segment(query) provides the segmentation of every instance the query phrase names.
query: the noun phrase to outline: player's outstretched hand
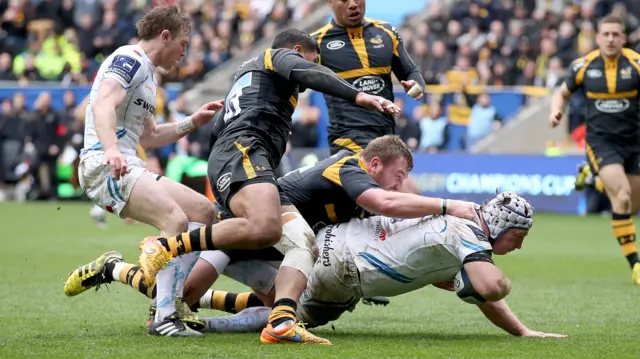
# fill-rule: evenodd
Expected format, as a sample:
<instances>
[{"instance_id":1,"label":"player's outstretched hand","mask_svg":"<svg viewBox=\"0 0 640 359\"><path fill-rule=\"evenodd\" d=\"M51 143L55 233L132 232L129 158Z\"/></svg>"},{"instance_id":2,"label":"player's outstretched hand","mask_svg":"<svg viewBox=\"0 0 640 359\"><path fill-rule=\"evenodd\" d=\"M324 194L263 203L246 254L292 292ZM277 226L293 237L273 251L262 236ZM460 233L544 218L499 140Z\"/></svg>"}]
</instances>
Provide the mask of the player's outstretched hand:
<instances>
[{"instance_id":1,"label":"player's outstretched hand","mask_svg":"<svg viewBox=\"0 0 640 359\"><path fill-rule=\"evenodd\" d=\"M116 146L106 149L105 152L105 164L110 165L110 176L118 180L123 176L128 173L127 164L126 158L122 154Z\"/></svg>"},{"instance_id":2,"label":"player's outstretched hand","mask_svg":"<svg viewBox=\"0 0 640 359\"><path fill-rule=\"evenodd\" d=\"M556 127L560 122L562 118L563 114L560 112L553 112L555 113L551 113L549 117L549 122L552 128Z\"/></svg>"},{"instance_id":3,"label":"player's outstretched hand","mask_svg":"<svg viewBox=\"0 0 640 359\"><path fill-rule=\"evenodd\" d=\"M521 335L522 337L541 338L565 338L568 336L563 334L547 333L537 331L529 330L529 328L526 332Z\"/></svg>"},{"instance_id":4,"label":"player's outstretched hand","mask_svg":"<svg viewBox=\"0 0 640 359\"><path fill-rule=\"evenodd\" d=\"M211 120L217 111L223 108L224 104L224 99L219 100L207 103L204 105L194 113L193 113L191 117L193 122L196 126L201 126L205 124Z\"/></svg>"},{"instance_id":5,"label":"player's outstretched hand","mask_svg":"<svg viewBox=\"0 0 640 359\"><path fill-rule=\"evenodd\" d=\"M417 84L415 80L411 80L407 81L401 81L401 85L404 87L405 91L408 95L416 100L418 100L422 99L424 90L421 88L419 84Z\"/></svg>"},{"instance_id":6,"label":"player's outstretched hand","mask_svg":"<svg viewBox=\"0 0 640 359\"><path fill-rule=\"evenodd\" d=\"M359 92L356 98L356 104L374 110L381 112L386 113L397 115L401 113L401 109L394 104L394 103L379 96L375 96L367 94L363 92Z\"/></svg>"},{"instance_id":7,"label":"player's outstretched hand","mask_svg":"<svg viewBox=\"0 0 640 359\"><path fill-rule=\"evenodd\" d=\"M476 210L475 212L476 204L471 202L456 200L449 200L447 210L447 214L460 218L467 219L472 219L476 217Z\"/></svg>"}]
</instances>

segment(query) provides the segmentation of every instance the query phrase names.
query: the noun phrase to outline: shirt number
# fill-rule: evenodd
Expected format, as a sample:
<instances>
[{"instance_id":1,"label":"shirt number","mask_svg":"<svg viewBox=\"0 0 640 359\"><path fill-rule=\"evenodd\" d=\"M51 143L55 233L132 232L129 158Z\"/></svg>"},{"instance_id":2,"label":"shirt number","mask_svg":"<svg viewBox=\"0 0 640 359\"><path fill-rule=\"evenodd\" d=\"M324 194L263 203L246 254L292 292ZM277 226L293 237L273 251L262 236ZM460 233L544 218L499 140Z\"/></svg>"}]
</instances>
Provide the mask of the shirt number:
<instances>
[{"instance_id":1,"label":"shirt number","mask_svg":"<svg viewBox=\"0 0 640 359\"><path fill-rule=\"evenodd\" d=\"M224 121L225 123L234 117L238 116L242 110L240 106L240 97L243 93L243 88L247 87L251 85L252 77L252 73L248 72L236 81L225 100L226 112L225 110Z\"/></svg>"}]
</instances>

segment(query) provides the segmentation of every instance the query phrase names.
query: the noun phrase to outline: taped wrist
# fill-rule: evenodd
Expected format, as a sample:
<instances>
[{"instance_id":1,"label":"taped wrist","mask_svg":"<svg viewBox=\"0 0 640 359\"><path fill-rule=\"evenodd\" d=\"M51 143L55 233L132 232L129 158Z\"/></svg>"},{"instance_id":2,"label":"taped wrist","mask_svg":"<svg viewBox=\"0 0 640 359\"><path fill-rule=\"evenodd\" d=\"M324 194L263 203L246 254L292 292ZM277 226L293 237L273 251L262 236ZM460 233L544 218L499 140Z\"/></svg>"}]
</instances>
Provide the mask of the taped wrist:
<instances>
[{"instance_id":1,"label":"taped wrist","mask_svg":"<svg viewBox=\"0 0 640 359\"><path fill-rule=\"evenodd\" d=\"M178 136L183 136L196 130L197 126L193 123L191 116L187 116L185 119L176 123L176 132Z\"/></svg>"}]
</instances>

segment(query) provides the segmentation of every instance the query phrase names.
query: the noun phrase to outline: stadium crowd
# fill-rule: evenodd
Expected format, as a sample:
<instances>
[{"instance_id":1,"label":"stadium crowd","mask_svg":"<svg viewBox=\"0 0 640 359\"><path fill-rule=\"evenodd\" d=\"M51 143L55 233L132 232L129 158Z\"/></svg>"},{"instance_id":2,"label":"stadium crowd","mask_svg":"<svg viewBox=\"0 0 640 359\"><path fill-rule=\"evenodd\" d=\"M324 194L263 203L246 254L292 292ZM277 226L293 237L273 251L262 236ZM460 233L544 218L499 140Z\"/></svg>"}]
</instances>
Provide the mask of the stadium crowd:
<instances>
[{"instance_id":1,"label":"stadium crowd","mask_svg":"<svg viewBox=\"0 0 640 359\"><path fill-rule=\"evenodd\" d=\"M428 18L414 27L406 25L399 29L406 47L421 70L428 85L424 104L397 117L397 132L414 151L433 153L451 148L450 128L451 124L464 125L466 133L459 147L465 149L505 123L490 95L482 86L530 86L550 89L561 81L567 67L572 60L595 49L596 19L613 12L626 20L630 47L640 42L640 7L631 6L631 1L589 0L562 1L464 0L452 3L431 1L428 6ZM137 41L134 25L147 8L157 5L156 1L76 0L0 0L1 21L0 44L0 81L50 81L61 85L91 83L102 59L119 46ZM81 100L70 91L65 94L63 109L54 111L49 93L42 93L31 107L20 92L2 100L0 119L0 200L4 199L3 182L25 183L24 198L55 198L59 174L59 161L72 164L82 144L83 116L73 111ZM319 6L325 6L324 1L286 0L232 0L218 1L190 0L180 4L193 16L194 26L185 60L160 82L177 82L187 89L221 63L250 49L253 43L263 37L270 37L293 21L299 20ZM149 153L148 163L157 171L164 172L171 158L180 155L207 160L208 136L205 127L178 143ZM302 97L295 112L291 148L316 148L319 135L320 109L309 105L308 97ZM159 90L158 122L172 121L185 116L182 96L170 102L166 92ZM582 98L579 94L572 99L569 129L579 145L584 121Z\"/></svg>"}]
</instances>

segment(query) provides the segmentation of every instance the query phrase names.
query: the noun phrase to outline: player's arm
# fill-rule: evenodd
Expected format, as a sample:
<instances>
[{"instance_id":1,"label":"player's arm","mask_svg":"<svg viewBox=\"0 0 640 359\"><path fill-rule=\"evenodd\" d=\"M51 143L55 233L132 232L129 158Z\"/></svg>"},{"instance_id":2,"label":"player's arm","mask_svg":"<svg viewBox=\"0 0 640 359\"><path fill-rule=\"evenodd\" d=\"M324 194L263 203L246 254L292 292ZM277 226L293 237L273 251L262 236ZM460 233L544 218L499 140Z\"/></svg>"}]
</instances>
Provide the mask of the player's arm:
<instances>
[{"instance_id":1,"label":"player's arm","mask_svg":"<svg viewBox=\"0 0 640 359\"><path fill-rule=\"evenodd\" d=\"M488 319L495 325L510 334L516 336L542 338L564 338L568 335L541 332L529 329L526 325L523 324L511 310L504 299L494 302L487 302L478 304L478 307L486 317Z\"/></svg>"},{"instance_id":2,"label":"player's arm","mask_svg":"<svg viewBox=\"0 0 640 359\"><path fill-rule=\"evenodd\" d=\"M341 98L367 108L389 113L399 114L399 109L391 102L379 96L373 96L359 91L328 68L305 60L293 50L285 50L281 49L275 50L271 49L270 57L271 55L272 70L287 79L295 82L305 88L309 88L332 96Z\"/></svg>"},{"instance_id":3,"label":"player's arm","mask_svg":"<svg viewBox=\"0 0 640 359\"><path fill-rule=\"evenodd\" d=\"M145 122L145 126L142 134L139 140L141 145L146 149L161 147L175 142L187 134L195 131L197 127L206 123L212 119L217 111L223 107L223 99L206 104L193 114L180 121L158 125L155 121L152 116L148 117Z\"/></svg>"},{"instance_id":4,"label":"player's arm","mask_svg":"<svg viewBox=\"0 0 640 359\"><path fill-rule=\"evenodd\" d=\"M98 92L93 105L93 116L96 133L105 152L113 149L117 149L116 124L116 110L119 105L123 103L127 95L127 90L116 78L108 77L102 80L98 88Z\"/></svg>"},{"instance_id":5,"label":"player's arm","mask_svg":"<svg viewBox=\"0 0 640 359\"><path fill-rule=\"evenodd\" d=\"M359 206L370 212L386 216L400 218L417 218L428 215L449 214L460 218L471 219L475 215L473 204L468 202L420 196L415 194L389 191L379 188L372 188L365 191L357 197L356 202Z\"/></svg>"},{"instance_id":6,"label":"player's arm","mask_svg":"<svg viewBox=\"0 0 640 359\"><path fill-rule=\"evenodd\" d=\"M416 218L428 215L433 215L447 213L472 219L474 212L470 204L460 201L452 201L419 196L412 194L388 191L381 188L373 179L359 164L355 158L344 162L337 162L323 171L323 177L338 186L362 208L373 213L386 216L400 218Z\"/></svg>"},{"instance_id":7,"label":"player's arm","mask_svg":"<svg viewBox=\"0 0 640 359\"><path fill-rule=\"evenodd\" d=\"M488 301L493 302L501 300L508 295L511 289L511 282L498 267L494 265L488 253L482 252L477 252L467 257L464 264L464 268L475 291ZM471 256L474 260L469 260Z\"/></svg>"},{"instance_id":8,"label":"player's arm","mask_svg":"<svg viewBox=\"0 0 640 359\"><path fill-rule=\"evenodd\" d=\"M549 120L550 124L554 127L558 125L573 93L577 91L582 85L584 73L588 64L584 59L577 59L571 66L570 72L560 86L552 95Z\"/></svg>"},{"instance_id":9,"label":"player's arm","mask_svg":"<svg viewBox=\"0 0 640 359\"><path fill-rule=\"evenodd\" d=\"M406 50L403 40L401 36L395 27L391 27L392 35L395 39L396 48L394 50L394 56L392 62L392 70L401 83L405 90L409 95L417 100L423 97L423 95L426 84L418 66L414 62Z\"/></svg>"}]
</instances>

